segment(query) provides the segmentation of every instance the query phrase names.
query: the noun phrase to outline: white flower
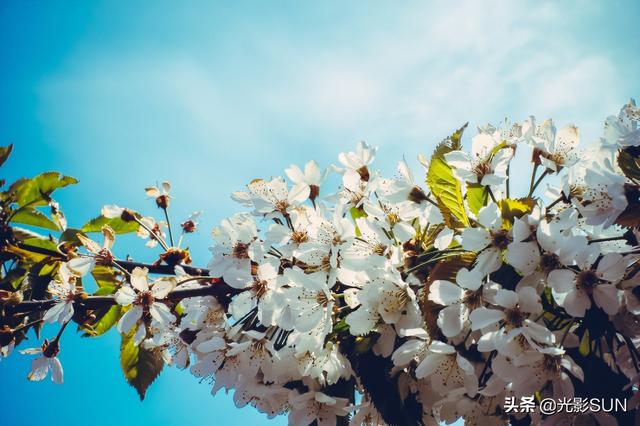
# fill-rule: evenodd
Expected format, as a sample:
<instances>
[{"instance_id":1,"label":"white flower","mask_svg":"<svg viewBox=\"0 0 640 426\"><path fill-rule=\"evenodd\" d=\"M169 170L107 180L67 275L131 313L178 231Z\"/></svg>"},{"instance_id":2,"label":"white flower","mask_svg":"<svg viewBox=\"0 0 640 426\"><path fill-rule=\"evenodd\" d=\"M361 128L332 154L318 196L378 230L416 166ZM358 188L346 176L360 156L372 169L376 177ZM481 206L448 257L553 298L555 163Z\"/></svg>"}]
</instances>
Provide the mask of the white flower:
<instances>
[{"instance_id":1,"label":"white flower","mask_svg":"<svg viewBox=\"0 0 640 426\"><path fill-rule=\"evenodd\" d=\"M24 354L42 354L41 356L33 360L31 370L27 377L31 381L42 381L48 374L49 370L51 370L51 377L53 382L57 384L63 384L63 368L57 356L59 349L57 339L49 343L46 339L41 348L33 348L19 351Z\"/></svg>"},{"instance_id":2,"label":"white flower","mask_svg":"<svg viewBox=\"0 0 640 426\"><path fill-rule=\"evenodd\" d=\"M493 298L493 304L500 309L481 307L470 313L471 329L486 331L478 343L478 351L485 352L495 350L506 356L514 356L514 349L519 351L527 344L534 349L543 351L541 345L545 346L552 345L555 341L554 335L545 327L535 322L531 317L536 317L543 312L540 297L533 287L521 287L516 292L499 288ZM499 326L499 330L493 331L488 330L495 330L495 326ZM514 340L519 348L514 348Z\"/></svg>"},{"instance_id":3,"label":"white flower","mask_svg":"<svg viewBox=\"0 0 640 426\"><path fill-rule=\"evenodd\" d=\"M116 205L106 205L102 207L101 211L101 215L107 218L120 218L125 209Z\"/></svg>"},{"instance_id":4,"label":"white flower","mask_svg":"<svg viewBox=\"0 0 640 426\"><path fill-rule=\"evenodd\" d=\"M625 177L614 172L611 164L607 159L604 166L594 163L591 167L587 168L585 176L585 190L580 201L577 206L580 212L586 219L587 225L601 225L605 228L612 225L619 215L624 211L628 204L625 194Z\"/></svg>"},{"instance_id":5,"label":"white flower","mask_svg":"<svg viewBox=\"0 0 640 426\"><path fill-rule=\"evenodd\" d=\"M339 161L345 166L345 170L338 170L346 175L357 175L364 181L368 181L370 176L367 167L374 161L377 150L377 147L372 147L362 140L358 144L355 152L340 153L338 157Z\"/></svg>"},{"instance_id":6,"label":"white flower","mask_svg":"<svg viewBox=\"0 0 640 426\"><path fill-rule=\"evenodd\" d=\"M169 182L166 181L161 183L161 188L155 187L157 186L149 187L145 188L145 192L148 197L156 198L161 197L169 197L169 193L171 189L171 186Z\"/></svg>"},{"instance_id":7,"label":"white flower","mask_svg":"<svg viewBox=\"0 0 640 426\"><path fill-rule=\"evenodd\" d=\"M260 216L275 217L280 215L284 216L288 216L288 210L292 207L294 203L299 203L303 194L298 192L289 192L287 185L282 177L276 177L270 181L266 181L262 179L256 179L247 185L249 192L237 192L233 193L232 198L236 201L248 207L252 207L254 215Z\"/></svg>"},{"instance_id":8,"label":"white flower","mask_svg":"<svg viewBox=\"0 0 640 426\"><path fill-rule=\"evenodd\" d=\"M560 269L549 272L548 283L552 287L554 299L561 306L571 315L575 317L583 317L592 304L592 300L609 315L613 315L617 313L621 305L623 293L616 285L624 276L625 270L628 265L623 256L617 253L610 253L600 259L595 269L592 264L599 253L597 247L591 246L587 249L577 254L577 264L580 269L579 273L571 269Z\"/></svg>"},{"instance_id":9,"label":"white flower","mask_svg":"<svg viewBox=\"0 0 640 426\"><path fill-rule=\"evenodd\" d=\"M271 258L266 260L258 266L257 275L251 285L244 291L234 297L229 307L229 312L237 319L241 318L247 314L257 306L258 310L257 313L260 323L266 326L275 325L284 306L284 298L282 294L281 283L283 279L278 273L280 262L276 259Z\"/></svg>"},{"instance_id":10,"label":"white flower","mask_svg":"<svg viewBox=\"0 0 640 426\"><path fill-rule=\"evenodd\" d=\"M509 147L505 147L497 149L502 141L499 137L494 134L480 133L472 139L472 150L470 155L464 151L456 150L445 154L445 160L454 170L454 175L464 182L483 185L484 186L495 186L503 184L507 177L507 167L513 156L513 149Z\"/></svg>"},{"instance_id":11,"label":"white flower","mask_svg":"<svg viewBox=\"0 0 640 426\"><path fill-rule=\"evenodd\" d=\"M336 426L336 416L347 416L349 412L346 407L349 403L348 399L331 397L322 392L311 390L303 394L293 393L290 398L291 406L291 410L289 416L289 425L302 426L309 425L315 422L319 426Z\"/></svg>"},{"instance_id":12,"label":"white flower","mask_svg":"<svg viewBox=\"0 0 640 426\"><path fill-rule=\"evenodd\" d=\"M305 164L303 172L297 165L292 165L284 171L285 172L294 185L291 190L291 193L295 201L302 202L308 198L314 200L319 195L321 183L326 175L326 170L323 174L315 161L311 160Z\"/></svg>"},{"instance_id":13,"label":"white flower","mask_svg":"<svg viewBox=\"0 0 640 426\"><path fill-rule=\"evenodd\" d=\"M72 318L74 311L73 303L77 294L76 289L76 277L69 269L66 263L62 263L59 268L58 275L58 280L51 281L48 287L48 292L56 299L56 303L49 309L46 312L43 317L43 322L48 323L57 322L61 325L67 322Z\"/></svg>"},{"instance_id":14,"label":"white flower","mask_svg":"<svg viewBox=\"0 0 640 426\"><path fill-rule=\"evenodd\" d=\"M354 270L369 270L369 268L383 268L387 261L387 256L393 248L393 242L382 227L379 221L368 217L356 219L357 228L360 232L360 236L350 238L341 251L342 265L347 268Z\"/></svg>"},{"instance_id":15,"label":"white flower","mask_svg":"<svg viewBox=\"0 0 640 426\"><path fill-rule=\"evenodd\" d=\"M258 238L256 225L252 217L247 214L236 214L230 218L222 220L221 225L213 230L213 236L217 244L211 248L213 257L209 264L211 275L222 277L226 283L235 288L243 288L249 285L253 280L251 273L251 261L260 262L263 257L261 244Z\"/></svg>"},{"instance_id":16,"label":"white flower","mask_svg":"<svg viewBox=\"0 0 640 426\"><path fill-rule=\"evenodd\" d=\"M280 324L283 328L288 329L292 328L300 332L308 332L317 327L321 329L323 334L328 334L332 328L332 321L331 316L335 301L327 281L327 274L323 272L318 272L307 274L296 268L294 269L286 269L284 273L290 287L284 293L289 307L292 313L292 324L285 323Z\"/></svg>"},{"instance_id":17,"label":"white flower","mask_svg":"<svg viewBox=\"0 0 640 426\"><path fill-rule=\"evenodd\" d=\"M534 153L535 158L545 167L557 173L561 168L571 166L578 160L577 149L579 142L579 132L578 128L572 125L563 128L557 132L552 120L546 120L537 128L535 136L532 137L533 144L536 149Z\"/></svg>"},{"instance_id":18,"label":"white flower","mask_svg":"<svg viewBox=\"0 0 640 426\"><path fill-rule=\"evenodd\" d=\"M351 335L361 335L366 334L375 328L380 319L387 324L393 324L398 332L418 327L421 321L420 313L416 300L415 294L409 285L403 280L398 272L392 269L381 273L369 280L357 294L357 301L361 304L356 310L348 315L345 320L350 327Z\"/></svg>"},{"instance_id":19,"label":"white flower","mask_svg":"<svg viewBox=\"0 0 640 426\"><path fill-rule=\"evenodd\" d=\"M357 409L357 412L353 416L350 422L349 421L349 426L386 426L387 424L383 419L382 415L377 411L373 404L369 401L365 400L364 402L358 405L353 407L353 409Z\"/></svg>"},{"instance_id":20,"label":"white flower","mask_svg":"<svg viewBox=\"0 0 640 426\"><path fill-rule=\"evenodd\" d=\"M465 250L479 252L476 262L476 268L484 273L485 275L498 270L501 264L501 254L502 250L506 249L511 241L511 237L506 229L502 229L502 218L500 209L496 204L492 203L482 208L481 208L478 214L478 221L481 227L471 228L465 228L462 232L462 246Z\"/></svg>"},{"instance_id":21,"label":"white flower","mask_svg":"<svg viewBox=\"0 0 640 426\"><path fill-rule=\"evenodd\" d=\"M291 259L293 252L303 244L312 240L311 233L313 232L317 222L320 217L315 210L307 206L301 206L290 211L289 223L283 223L279 221L271 224L265 234L264 246L276 246L282 258Z\"/></svg>"},{"instance_id":22,"label":"white flower","mask_svg":"<svg viewBox=\"0 0 640 426\"><path fill-rule=\"evenodd\" d=\"M620 110L619 117L611 116L606 119L604 127L604 136L603 143L619 148L623 148L629 146L636 146L640 145L640 129L638 129L638 121L640 121L640 108L636 107L635 101L633 99Z\"/></svg>"},{"instance_id":23,"label":"white flower","mask_svg":"<svg viewBox=\"0 0 640 426\"><path fill-rule=\"evenodd\" d=\"M430 341L427 332L423 329L417 329L410 333L412 338L407 340L394 351L391 358L395 366L403 366L407 365L414 360L420 361L427 355L427 351Z\"/></svg>"},{"instance_id":24,"label":"white flower","mask_svg":"<svg viewBox=\"0 0 640 426\"><path fill-rule=\"evenodd\" d=\"M181 329L199 330L198 335L199 338L208 338L212 335L220 331L224 331L227 327L226 318L226 313L224 309L213 296L204 296L184 299L180 302L184 311L184 315L180 322Z\"/></svg>"},{"instance_id":25,"label":"white flower","mask_svg":"<svg viewBox=\"0 0 640 426\"><path fill-rule=\"evenodd\" d=\"M165 221L161 221L157 222L154 218L149 216L150 217L142 217L138 220L145 226L141 226L136 230L136 235L142 239L150 239L144 245L150 248L156 247L159 242L159 239L163 241L166 239L166 233L163 231L169 227Z\"/></svg>"},{"instance_id":26,"label":"white flower","mask_svg":"<svg viewBox=\"0 0 640 426\"><path fill-rule=\"evenodd\" d=\"M317 380L322 385L332 385L338 382L340 378L348 379L352 374L351 366L349 362L340 352L337 345L329 342L317 353L306 351L301 356L297 356L300 369L301 376L307 376Z\"/></svg>"},{"instance_id":27,"label":"white flower","mask_svg":"<svg viewBox=\"0 0 640 426\"><path fill-rule=\"evenodd\" d=\"M433 389L441 395L445 395L452 390L459 388L464 388L467 393L471 396L475 395L477 391L477 378L472 364L466 359L456 352L454 347L443 342L437 341L433 341L429 346L427 355L417 367L415 372L416 378L420 379L425 377L429 378Z\"/></svg>"},{"instance_id":28,"label":"white flower","mask_svg":"<svg viewBox=\"0 0 640 426\"><path fill-rule=\"evenodd\" d=\"M189 356L189 345L181 338L180 334L182 330L178 328L167 328L156 333L150 338L144 341L144 347L148 349L158 348L165 363L169 365L176 365L178 368L183 369L187 367L190 361Z\"/></svg>"},{"instance_id":29,"label":"white flower","mask_svg":"<svg viewBox=\"0 0 640 426\"><path fill-rule=\"evenodd\" d=\"M580 381L584 381L584 374L581 368L567 355L563 355L564 351L560 350L557 354L545 354L535 351L530 351L526 353L514 360L514 365L521 370L514 378L512 389L517 396L532 395L536 392L540 391L551 381L553 390L553 398L557 399L566 398L573 398L574 394L574 388L569 373Z\"/></svg>"},{"instance_id":30,"label":"white flower","mask_svg":"<svg viewBox=\"0 0 640 426\"><path fill-rule=\"evenodd\" d=\"M446 307L439 311L437 322L438 326L446 337L454 337L461 333L465 326L471 312L483 305L482 292L483 276L477 272L469 271L464 268L457 273L455 284L445 280L436 280L429 286L429 300Z\"/></svg>"},{"instance_id":31,"label":"white flower","mask_svg":"<svg viewBox=\"0 0 640 426\"><path fill-rule=\"evenodd\" d=\"M414 237L416 231L410 222L419 216L420 212L415 203L409 201L405 201L396 203L385 202L378 200L377 202L367 201L364 202L364 210L368 216L382 222L386 222L388 229L392 231L394 237L398 242L403 243Z\"/></svg>"},{"instance_id":32,"label":"white flower","mask_svg":"<svg viewBox=\"0 0 640 426\"><path fill-rule=\"evenodd\" d=\"M116 293L116 302L122 306L131 306L120 319L117 325L118 331L123 334L128 333L135 325L136 329L134 337L134 345L140 344L146 335L145 327L139 323L142 318L144 313L149 313L151 317L156 321L160 328L164 328L175 322L175 317L171 312L167 305L159 301L166 298L175 286L175 279L171 278L163 278L156 280L149 284L147 275L149 270L137 267L131 272L130 281L130 285L126 285L120 288Z\"/></svg>"},{"instance_id":33,"label":"white flower","mask_svg":"<svg viewBox=\"0 0 640 426\"><path fill-rule=\"evenodd\" d=\"M110 227L106 225L102 227L103 243L101 245L81 233L75 235L82 244L91 254L90 256L78 256L70 260L67 264L69 270L78 276L83 276L92 271L95 267L98 260L102 260L104 264L110 263L113 258L111 249L115 241L115 231Z\"/></svg>"}]
</instances>

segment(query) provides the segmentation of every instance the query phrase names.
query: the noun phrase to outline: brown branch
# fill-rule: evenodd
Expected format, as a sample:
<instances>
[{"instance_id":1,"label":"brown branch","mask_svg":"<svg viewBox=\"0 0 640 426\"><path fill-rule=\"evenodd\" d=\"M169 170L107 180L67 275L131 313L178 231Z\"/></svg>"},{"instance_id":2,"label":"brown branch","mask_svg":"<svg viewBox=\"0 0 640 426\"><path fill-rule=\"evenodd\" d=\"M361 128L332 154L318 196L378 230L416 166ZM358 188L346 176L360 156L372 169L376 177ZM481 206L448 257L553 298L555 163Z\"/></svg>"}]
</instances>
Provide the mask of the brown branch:
<instances>
[{"instance_id":1,"label":"brown branch","mask_svg":"<svg viewBox=\"0 0 640 426\"><path fill-rule=\"evenodd\" d=\"M175 290L168 294L168 298L173 301L179 301L186 298L211 295L216 297L220 303L226 306L233 295L238 294L240 290L231 287L222 280L215 281L207 279L210 283L209 285L193 288ZM51 308L58 301L54 300L29 300L13 305L4 306L7 314L24 313L30 312L45 311ZM89 296L85 298L80 298L73 302L75 308L82 308L91 310L114 305L117 303L114 295L108 295L106 296Z\"/></svg>"},{"instance_id":2,"label":"brown branch","mask_svg":"<svg viewBox=\"0 0 640 426\"><path fill-rule=\"evenodd\" d=\"M130 261L116 260L115 262L130 272L136 267L147 268L151 274L171 275L175 275L175 266L164 264L147 264L139 262ZM209 276L209 270L205 268L202 268L185 265L179 265L188 275L199 276Z\"/></svg>"},{"instance_id":3,"label":"brown branch","mask_svg":"<svg viewBox=\"0 0 640 426\"><path fill-rule=\"evenodd\" d=\"M149 272L154 274L171 275L175 275L175 267L167 264L147 264L138 262L123 260L114 261L125 269L129 271L133 270L136 267L147 268ZM37 247L21 243L17 243L16 246L24 250L27 250L32 252L66 260L67 256L62 252L50 250L45 248ZM205 268L194 267L186 265L180 265L188 275L203 276L209 275L209 270Z\"/></svg>"}]
</instances>

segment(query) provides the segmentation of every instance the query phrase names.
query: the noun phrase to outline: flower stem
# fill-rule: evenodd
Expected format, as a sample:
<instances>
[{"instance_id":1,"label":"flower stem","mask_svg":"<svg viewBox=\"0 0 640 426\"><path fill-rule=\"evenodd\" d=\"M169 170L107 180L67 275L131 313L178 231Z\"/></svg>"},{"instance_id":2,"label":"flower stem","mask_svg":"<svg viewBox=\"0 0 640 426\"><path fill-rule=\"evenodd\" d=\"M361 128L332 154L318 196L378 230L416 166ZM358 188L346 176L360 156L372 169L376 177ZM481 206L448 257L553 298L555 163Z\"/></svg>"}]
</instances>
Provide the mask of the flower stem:
<instances>
[{"instance_id":1,"label":"flower stem","mask_svg":"<svg viewBox=\"0 0 640 426\"><path fill-rule=\"evenodd\" d=\"M174 245L172 233L171 223L168 214L168 210L167 208L163 208L163 210L167 224L168 228L169 237L171 246L173 247Z\"/></svg>"}]
</instances>

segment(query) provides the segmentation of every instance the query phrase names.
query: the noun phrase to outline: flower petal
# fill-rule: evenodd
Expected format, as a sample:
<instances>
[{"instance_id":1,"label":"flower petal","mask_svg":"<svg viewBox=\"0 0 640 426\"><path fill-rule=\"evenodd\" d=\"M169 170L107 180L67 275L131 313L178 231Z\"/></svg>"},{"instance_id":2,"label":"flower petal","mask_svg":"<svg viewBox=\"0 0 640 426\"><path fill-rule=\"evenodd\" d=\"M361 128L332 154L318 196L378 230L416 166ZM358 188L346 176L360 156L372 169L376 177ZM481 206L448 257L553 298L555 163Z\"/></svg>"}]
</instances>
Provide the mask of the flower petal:
<instances>
[{"instance_id":1,"label":"flower petal","mask_svg":"<svg viewBox=\"0 0 640 426\"><path fill-rule=\"evenodd\" d=\"M441 305L449 305L461 301L465 293L464 289L448 281L442 280L435 280L429 288L429 294L428 299Z\"/></svg>"},{"instance_id":2,"label":"flower petal","mask_svg":"<svg viewBox=\"0 0 640 426\"><path fill-rule=\"evenodd\" d=\"M469 316L471 323L472 330L478 330L486 327L493 324L497 323L505 318L504 312L498 310L490 309L484 307L480 307L471 312Z\"/></svg>"},{"instance_id":3,"label":"flower petal","mask_svg":"<svg viewBox=\"0 0 640 426\"><path fill-rule=\"evenodd\" d=\"M121 334L125 334L129 332L134 325L142 317L143 311L142 307L138 306L133 306L121 317L117 325L117 329Z\"/></svg>"},{"instance_id":4,"label":"flower petal","mask_svg":"<svg viewBox=\"0 0 640 426\"><path fill-rule=\"evenodd\" d=\"M166 298L169 293L175 288L176 283L175 279L171 278L160 278L162 279L155 280L152 284L151 288L151 292L155 299L162 299Z\"/></svg>"},{"instance_id":5,"label":"flower petal","mask_svg":"<svg viewBox=\"0 0 640 426\"><path fill-rule=\"evenodd\" d=\"M621 304L623 292L618 289L614 284L601 284L596 286L592 293L596 304L604 310L608 315L615 315L618 311Z\"/></svg>"},{"instance_id":6,"label":"flower petal","mask_svg":"<svg viewBox=\"0 0 640 426\"><path fill-rule=\"evenodd\" d=\"M51 367L52 377L52 381L57 384L63 384L63 369L61 363L57 357L48 358L49 362L49 366Z\"/></svg>"}]
</instances>

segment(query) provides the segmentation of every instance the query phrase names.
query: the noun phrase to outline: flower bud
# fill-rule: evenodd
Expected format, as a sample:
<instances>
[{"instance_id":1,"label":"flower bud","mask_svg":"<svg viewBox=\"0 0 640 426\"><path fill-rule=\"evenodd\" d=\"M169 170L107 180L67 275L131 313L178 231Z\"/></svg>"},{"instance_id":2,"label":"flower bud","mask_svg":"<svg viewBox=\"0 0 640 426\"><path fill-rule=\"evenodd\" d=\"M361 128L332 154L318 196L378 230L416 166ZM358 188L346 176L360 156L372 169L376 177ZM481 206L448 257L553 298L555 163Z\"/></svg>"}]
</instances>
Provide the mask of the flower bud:
<instances>
[{"instance_id":1,"label":"flower bud","mask_svg":"<svg viewBox=\"0 0 640 426\"><path fill-rule=\"evenodd\" d=\"M121 219L126 222L128 222L135 221L136 217L136 213L128 209L123 209L122 213L121 214Z\"/></svg>"},{"instance_id":2,"label":"flower bud","mask_svg":"<svg viewBox=\"0 0 640 426\"><path fill-rule=\"evenodd\" d=\"M187 220L187 221L181 224L181 226L183 230L184 233L194 233L197 227L196 223L192 220Z\"/></svg>"},{"instance_id":3,"label":"flower bud","mask_svg":"<svg viewBox=\"0 0 640 426\"><path fill-rule=\"evenodd\" d=\"M58 340L54 339L50 344L46 338L42 346L43 352L43 356L44 356L48 358L52 358L56 356L60 351Z\"/></svg>"},{"instance_id":4,"label":"flower bud","mask_svg":"<svg viewBox=\"0 0 640 426\"><path fill-rule=\"evenodd\" d=\"M155 201L158 207L162 209L167 209L169 205L169 196L166 194L159 195L161 196L156 197Z\"/></svg>"},{"instance_id":5,"label":"flower bud","mask_svg":"<svg viewBox=\"0 0 640 426\"><path fill-rule=\"evenodd\" d=\"M174 248L170 248L169 250L161 254L158 263L163 262L171 266L175 266L181 264L191 264L192 260L188 251L189 250Z\"/></svg>"},{"instance_id":6,"label":"flower bud","mask_svg":"<svg viewBox=\"0 0 640 426\"><path fill-rule=\"evenodd\" d=\"M357 170L357 172L360 176L363 181L368 182L370 178L370 174L368 169L367 166L363 166Z\"/></svg>"},{"instance_id":7,"label":"flower bud","mask_svg":"<svg viewBox=\"0 0 640 426\"><path fill-rule=\"evenodd\" d=\"M316 185L310 185L310 191L309 198L312 202L313 201L319 196L320 191L320 187Z\"/></svg>"}]
</instances>

